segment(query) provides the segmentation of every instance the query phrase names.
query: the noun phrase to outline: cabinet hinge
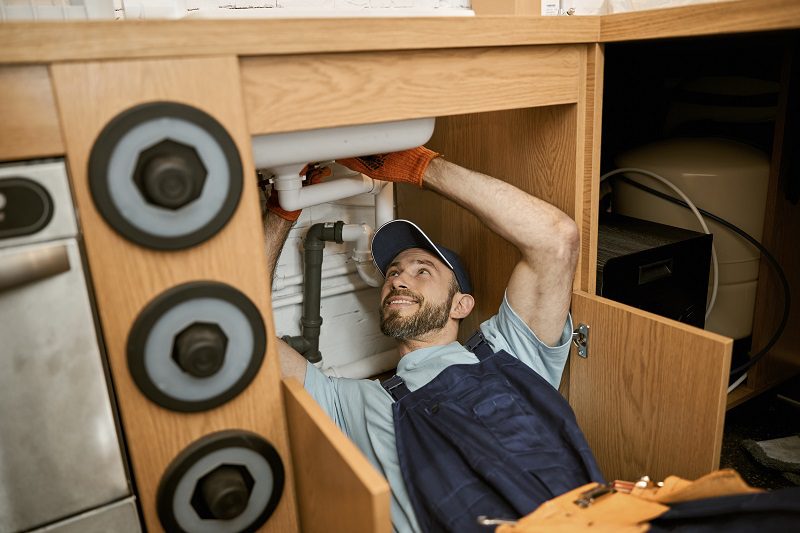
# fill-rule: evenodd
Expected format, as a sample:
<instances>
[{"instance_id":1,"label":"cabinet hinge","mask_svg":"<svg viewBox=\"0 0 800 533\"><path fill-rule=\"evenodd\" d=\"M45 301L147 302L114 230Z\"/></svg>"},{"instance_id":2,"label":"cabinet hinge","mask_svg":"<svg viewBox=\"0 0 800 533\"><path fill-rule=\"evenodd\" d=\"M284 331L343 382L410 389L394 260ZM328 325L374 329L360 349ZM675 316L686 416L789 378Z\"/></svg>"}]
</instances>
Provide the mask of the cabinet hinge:
<instances>
[{"instance_id":1,"label":"cabinet hinge","mask_svg":"<svg viewBox=\"0 0 800 533\"><path fill-rule=\"evenodd\" d=\"M578 355L584 358L588 358L589 342L589 331L590 327L586 324L580 323L577 329L572 332L572 343L576 346Z\"/></svg>"}]
</instances>

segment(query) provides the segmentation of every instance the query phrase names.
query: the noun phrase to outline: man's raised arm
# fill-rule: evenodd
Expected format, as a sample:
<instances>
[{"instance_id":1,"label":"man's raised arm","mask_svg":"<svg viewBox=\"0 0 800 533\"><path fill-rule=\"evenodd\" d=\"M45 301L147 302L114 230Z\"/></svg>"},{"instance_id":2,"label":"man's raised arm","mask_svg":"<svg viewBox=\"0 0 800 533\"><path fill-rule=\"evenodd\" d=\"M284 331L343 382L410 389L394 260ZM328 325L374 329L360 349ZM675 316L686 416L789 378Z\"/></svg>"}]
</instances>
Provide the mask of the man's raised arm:
<instances>
[{"instance_id":1,"label":"man's raised arm","mask_svg":"<svg viewBox=\"0 0 800 533\"><path fill-rule=\"evenodd\" d=\"M515 267L508 283L507 296L510 305L530 327L540 340L550 345L557 344L561 336L569 307L579 247L579 235L577 226L571 218L557 208L507 183L449 162L423 147L379 157L381 159L361 158L339 162L377 179L408 182L434 191L454 201L474 214L497 234L517 247L523 257Z\"/></svg>"},{"instance_id":2,"label":"man's raised arm","mask_svg":"<svg viewBox=\"0 0 800 533\"><path fill-rule=\"evenodd\" d=\"M268 198L262 210L262 216L265 233L265 248L267 259L268 273L270 284L273 280L277 263L289 232L294 222L300 216L300 211L288 212L280 208L274 193ZM283 377L292 377L304 384L306 368L306 359L282 340L276 337L281 372Z\"/></svg>"}]
</instances>

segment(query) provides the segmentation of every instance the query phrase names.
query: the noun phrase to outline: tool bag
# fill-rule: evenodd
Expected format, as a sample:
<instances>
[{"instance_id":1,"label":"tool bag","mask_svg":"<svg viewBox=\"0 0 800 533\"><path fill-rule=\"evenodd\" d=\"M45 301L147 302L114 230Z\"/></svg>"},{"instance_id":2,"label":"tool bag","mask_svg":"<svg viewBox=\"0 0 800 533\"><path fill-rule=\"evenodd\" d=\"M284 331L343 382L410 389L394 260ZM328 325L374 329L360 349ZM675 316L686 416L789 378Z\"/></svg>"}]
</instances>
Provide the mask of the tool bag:
<instances>
[{"instance_id":1,"label":"tool bag","mask_svg":"<svg viewBox=\"0 0 800 533\"><path fill-rule=\"evenodd\" d=\"M707 474L694 482L671 476L658 486L644 480L636 483L616 482L609 485L591 483L562 495L541 505L537 510L518 521L484 520L499 525L496 533L606 532L666 532L671 531L707 533L725 532L780 533L800 530L800 487L768 492L748 486L734 470L726 469Z\"/></svg>"}]
</instances>

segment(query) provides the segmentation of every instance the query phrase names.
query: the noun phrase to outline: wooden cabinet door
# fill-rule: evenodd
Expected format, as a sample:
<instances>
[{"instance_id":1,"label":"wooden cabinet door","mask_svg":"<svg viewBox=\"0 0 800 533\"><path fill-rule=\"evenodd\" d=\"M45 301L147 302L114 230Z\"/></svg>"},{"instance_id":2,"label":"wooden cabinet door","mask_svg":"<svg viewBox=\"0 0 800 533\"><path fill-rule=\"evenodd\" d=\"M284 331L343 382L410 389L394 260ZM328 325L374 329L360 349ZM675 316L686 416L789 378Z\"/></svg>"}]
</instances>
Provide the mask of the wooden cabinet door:
<instances>
[{"instance_id":1,"label":"wooden cabinet door","mask_svg":"<svg viewBox=\"0 0 800 533\"><path fill-rule=\"evenodd\" d=\"M574 346L570 355L568 397L602 471L609 480L618 479L634 480L646 474L656 481L671 475L692 479L718 468L720 456L732 343L730 339L577 290L573 293L572 312L575 327L582 323L590 326L588 356L582 359Z\"/></svg>"},{"instance_id":2,"label":"wooden cabinet door","mask_svg":"<svg viewBox=\"0 0 800 533\"><path fill-rule=\"evenodd\" d=\"M282 380L296 485L298 510L301 533L324 533L333 532L362 533L390 533L392 529L390 510L390 491L388 483L359 450L336 426L298 381L291 379Z\"/></svg>"}]
</instances>

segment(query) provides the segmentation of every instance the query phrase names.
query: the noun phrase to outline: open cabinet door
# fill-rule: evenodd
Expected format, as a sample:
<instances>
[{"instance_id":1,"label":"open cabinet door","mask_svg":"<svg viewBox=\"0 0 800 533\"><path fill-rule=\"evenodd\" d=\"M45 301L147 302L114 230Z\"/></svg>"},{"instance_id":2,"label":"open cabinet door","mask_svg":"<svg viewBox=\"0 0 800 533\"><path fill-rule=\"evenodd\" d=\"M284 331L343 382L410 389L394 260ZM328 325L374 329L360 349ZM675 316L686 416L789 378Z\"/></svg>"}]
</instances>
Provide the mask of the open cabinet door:
<instances>
[{"instance_id":1,"label":"open cabinet door","mask_svg":"<svg viewBox=\"0 0 800 533\"><path fill-rule=\"evenodd\" d=\"M589 325L588 357L580 357L574 346L570 357L569 400L606 479L635 480L646 474L656 481L673 474L692 480L719 467L732 341L733 340L577 290L573 293L572 312L575 325Z\"/></svg>"},{"instance_id":2,"label":"open cabinet door","mask_svg":"<svg viewBox=\"0 0 800 533\"><path fill-rule=\"evenodd\" d=\"M392 529L390 513L390 491L388 483L368 461L353 443L335 425L298 381L292 379L282 381L296 484L298 511L302 533L321 533L336 532L359 533L390 533Z\"/></svg>"}]
</instances>

